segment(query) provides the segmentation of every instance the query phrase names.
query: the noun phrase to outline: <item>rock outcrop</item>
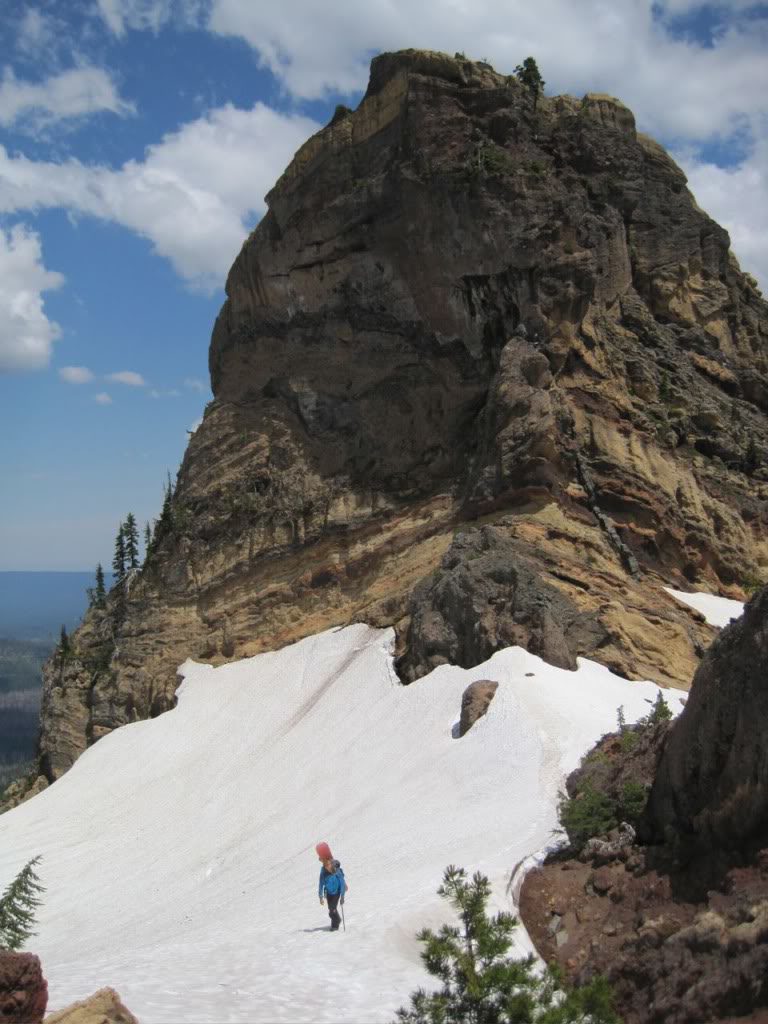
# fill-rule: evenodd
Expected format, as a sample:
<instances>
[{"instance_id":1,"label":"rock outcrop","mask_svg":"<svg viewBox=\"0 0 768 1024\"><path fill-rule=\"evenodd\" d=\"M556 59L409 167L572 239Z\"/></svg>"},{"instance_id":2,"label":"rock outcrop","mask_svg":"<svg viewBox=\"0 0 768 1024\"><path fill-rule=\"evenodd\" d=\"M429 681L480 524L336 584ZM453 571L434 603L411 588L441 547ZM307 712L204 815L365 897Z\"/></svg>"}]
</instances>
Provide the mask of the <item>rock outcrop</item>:
<instances>
[{"instance_id":1,"label":"rock outcrop","mask_svg":"<svg viewBox=\"0 0 768 1024\"><path fill-rule=\"evenodd\" d=\"M627 675L686 685L713 631L659 590L661 580L733 593L768 570L768 307L732 255L727 234L696 205L679 168L656 143L636 131L631 111L608 96L541 98L535 111L524 87L485 64L418 50L375 57L367 93L355 112L339 107L330 124L308 140L267 197L269 209L236 258L210 346L213 399L191 440L147 564L101 609L89 613L66 663L51 661L45 675L39 767L50 781L61 775L87 745L121 724L161 713L173 705L177 666L186 656L216 662L255 654L351 619L397 627L401 660L409 679L447 656L470 662L495 642L530 641L565 665L584 653ZM473 552L491 537L506 565L496 582L475 579ZM454 587L465 590L482 624L478 637L467 637L467 616L452 600Z\"/></svg>"},{"instance_id":2,"label":"rock outcrop","mask_svg":"<svg viewBox=\"0 0 768 1024\"><path fill-rule=\"evenodd\" d=\"M48 999L47 983L43 975L39 957L29 953L19 953L0 950L0 1024L39 1024L43 1019Z\"/></svg>"},{"instance_id":3,"label":"rock outcrop","mask_svg":"<svg viewBox=\"0 0 768 1024\"><path fill-rule=\"evenodd\" d=\"M650 796L646 819L646 838L673 842L680 856L709 855L715 850L745 852L751 845L768 843L768 747L764 738L768 724L768 585L754 595L746 606L743 616L726 627L711 646L696 673L687 705L668 735Z\"/></svg>"},{"instance_id":4,"label":"rock outcrop","mask_svg":"<svg viewBox=\"0 0 768 1024\"><path fill-rule=\"evenodd\" d=\"M45 1024L139 1024L138 1020L123 1004L118 993L110 987L106 987L99 990L87 999L74 1003L63 1009L55 1012L45 1018Z\"/></svg>"},{"instance_id":5,"label":"rock outcrop","mask_svg":"<svg viewBox=\"0 0 768 1024\"><path fill-rule=\"evenodd\" d=\"M469 685L463 693L458 732L459 739L466 734L478 720L486 714L488 710L498 687L498 683L490 680L477 680Z\"/></svg>"}]
</instances>

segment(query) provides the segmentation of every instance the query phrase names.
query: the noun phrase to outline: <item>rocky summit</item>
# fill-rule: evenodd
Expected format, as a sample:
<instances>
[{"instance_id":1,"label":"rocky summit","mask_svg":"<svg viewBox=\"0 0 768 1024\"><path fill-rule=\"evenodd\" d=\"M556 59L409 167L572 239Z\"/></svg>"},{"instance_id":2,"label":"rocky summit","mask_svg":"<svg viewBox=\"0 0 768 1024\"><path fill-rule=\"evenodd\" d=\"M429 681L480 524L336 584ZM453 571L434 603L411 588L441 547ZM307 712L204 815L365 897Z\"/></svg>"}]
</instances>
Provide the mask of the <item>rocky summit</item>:
<instances>
[{"instance_id":1,"label":"rocky summit","mask_svg":"<svg viewBox=\"0 0 768 1024\"><path fill-rule=\"evenodd\" d=\"M677 604L660 589L664 582L740 597L768 571L768 306L730 250L728 234L697 206L681 170L656 142L637 131L631 111L609 95L534 97L518 80L460 56L408 50L374 58L367 92L355 111L340 106L329 124L306 142L267 197L268 211L234 260L209 350L213 400L192 437L149 558L76 632L69 655L52 659L45 672L38 788L66 771L86 746L117 726L173 707L177 665L188 656L217 663L254 654L350 620L396 626L400 677L410 681L446 661L470 667L499 646L518 643L564 667L587 655L628 676L687 686L713 633L698 614Z\"/></svg>"}]
</instances>

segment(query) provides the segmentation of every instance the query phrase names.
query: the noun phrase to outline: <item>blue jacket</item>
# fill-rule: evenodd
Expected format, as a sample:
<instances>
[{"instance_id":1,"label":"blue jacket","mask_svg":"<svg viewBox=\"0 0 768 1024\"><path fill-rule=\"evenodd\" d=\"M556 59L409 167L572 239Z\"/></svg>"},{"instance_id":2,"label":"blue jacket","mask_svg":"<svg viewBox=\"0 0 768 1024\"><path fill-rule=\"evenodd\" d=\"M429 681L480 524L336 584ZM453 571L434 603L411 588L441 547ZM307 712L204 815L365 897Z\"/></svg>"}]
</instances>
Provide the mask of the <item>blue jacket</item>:
<instances>
[{"instance_id":1,"label":"blue jacket","mask_svg":"<svg viewBox=\"0 0 768 1024\"><path fill-rule=\"evenodd\" d=\"M319 879L319 897L322 899L326 894L331 895L340 894L342 897L346 891L346 885L344 873L338 860L333 861L334 872L327 871L324 865L321 867Z\"/></svg>"}]
</instances>

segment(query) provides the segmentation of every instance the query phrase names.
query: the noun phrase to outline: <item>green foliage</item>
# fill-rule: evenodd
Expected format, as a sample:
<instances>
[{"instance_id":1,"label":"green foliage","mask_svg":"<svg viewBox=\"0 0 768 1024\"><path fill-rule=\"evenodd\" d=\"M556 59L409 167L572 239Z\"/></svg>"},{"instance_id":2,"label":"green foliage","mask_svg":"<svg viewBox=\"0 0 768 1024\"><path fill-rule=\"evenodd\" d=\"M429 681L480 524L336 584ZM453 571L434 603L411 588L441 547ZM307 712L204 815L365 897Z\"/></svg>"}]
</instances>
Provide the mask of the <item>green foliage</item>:
<instances>
[{"instance_id":1,"label":"green foliage","mask_svg":"<svg viewBox=\"0 0 768 1024\"><path fill-rule=\"evenodd\" d=\"M519 65L515 69L515 74L519 81L526 87L533 97L533 108L535 111L539 94L543 92L545 84L534 58L529 56Z\"/></svg>"},{"instance_id":2,"label":"green foliage","mask_svg":"<svg viewBox=\"0 0 768 1024\"><path fill-rule=\"evenodd\" d=\"M36 908L42 903L38 895L45 891L34 870L41 858L37 856L29 861L7 888L0 900L0 948L15 951L21 949L27 940L34 934L35 914Z\"/></svg>"},{"instance_id":3,"label":"green foliage","mask_svg":"<svg viewBox=\"0 0 768 1024\"><path fill-rule=\"evenodd\" d=\"M105 580L102 565L98 562L95 574L95 586L88 589L88 594L90 607L104 608L106 603L106 595Z\"/></svg>"},{"instance_id":4,"label":"green foliage","mask_svg":"<svg viewBox=\"0 0 768 1024\"><path fill-rule=\"evenodd\" d=\"M585 988L563 994L560 974L550 969L541 974L535 969L533 957L518 961L508 956L517 919L503 910L492 917L487 916L487 903L492 890L488 878L477 872L468 881L465 870L449 865L437 894L449 901L458 914L460 927L444 925L438 933L426 928L417 935L423 944L422 959L429 973L442 983L441 990L431 993L419 988L411 997L411 1007L397 1010L397 1020L403 1024L524 1024L535 1021L541 1024L615 1024L618 1020L613 1009L611 992L602 978Z\"/></svg>"},{"instance_id":5,"label":"green foliage","mask_svg":"<svg viewBox=\"0 0 768 1024\"><path fill-rule=\"evenodd\" d=\"M620 748L623 753L627 753L635 747L639 739L639 734L634 728L627 727L620 733L619 742Z\"/></svg>"},{"instance_id":6,"label":"green foliage","mask_svg":"<svg viewBox=\"0 0 768 1024\"><path fill-rule=\"evenodd\" d=\"M148 557L152 543L152 531L149 521L145 525L144 537L145 555L145 563Z\"/></svg>"},{"instance_id":7,"label":"green foliage","mask_svg":"<svg viewBox=\"0 0 768 1024\"><path fill-rule=\"evenodd\" d=\"M123 525L123 530L125 549L125 554L127 567L133 569L138 567L139 563L139 536L137 524L133 513L129 512Z\"/></svg>"},{"instance_id":8,"label":"green foliage","mask_svg":"<svg viewBox=\"0 0 768 1024\"><path fill-rule=\"evenodd\" d=\"M61 665L63 666L64 662L70 659L73 655L73 651L71 641L64 625L62 623L59 641L57 648L57 654Z\"/></svg>"},{"instance_id":9,"label":"green foliage","mask_svg":"<svg viewBox=\"0 0 768 1024\"><path fill-rule=\"evenodd\" d=\"M768 583L768 578L763 578L752 573L748 573L742 578L741 585L743 590L750 596L767 583Z\"/></svg>"},{"instance_id":10,"label":"green foliage","mask_svg":"<svg viewBox=\"0 0 768 1024\"><path fill-rule=\"evenodd\" d=\"M512 170L512 162L508 152L493 144L482 143L476 147L466 163L466 171L470 178L482 178L495 176L508 173Z\"/></svg>"},{"instance_id":11,"label":"green foliage","mask_svg":"<svg viewBox=\"0 0 768 1024\"><path fill-rule=\"evenodd\" d=\"M619 733L625 733L627 727L623 704L617 708L617 726Z\"/></svg>"},{"instance_id":12,"label":"green foliage","mask_svg":"<svg viewBox=\"0 0 768 1024\"><path fill-rule=\"evenodd\" d=\"M126 573L126 551L124 529L123 523L120 525L116 538L112 565L115 582L118 585L124 581Z\"/></svg>"},{"instance_id":13,"label":"green foliage","mask_svg":"<svg viewBox=\"0 0 768 1024\"><path fill-rule=\"evenodd\" d=\"M580 849L589 838L606 833L619 824L616 803L612 798L588 784L576 797L570 798L565 794L561 795L558 810L560 820L568 835L570 842Z\"/></svg>"},{"instance_id":14,"label":"green foliage","mask_svg":"<svg viewBox=\"0 0 768 1024\"><path fill-rule=\"evenodd\" d=\"M648 724L652 725L656 725L662 722L671 720L672 716L672 712L663 695L663 691L659 690L652 711L648 718Z\"/></svg>"},{"instance_id":15,"label":"green foliage","mask_svg":"<svg viewBox=\"0 0 768 1024\"><path fill-rule=\"evenodd\" d=\"M638 821L645 808L648 798L648 792L642 784L631 781L624 784L622 788L617 819L634 824Z\"/></svg>"}]
</instances>

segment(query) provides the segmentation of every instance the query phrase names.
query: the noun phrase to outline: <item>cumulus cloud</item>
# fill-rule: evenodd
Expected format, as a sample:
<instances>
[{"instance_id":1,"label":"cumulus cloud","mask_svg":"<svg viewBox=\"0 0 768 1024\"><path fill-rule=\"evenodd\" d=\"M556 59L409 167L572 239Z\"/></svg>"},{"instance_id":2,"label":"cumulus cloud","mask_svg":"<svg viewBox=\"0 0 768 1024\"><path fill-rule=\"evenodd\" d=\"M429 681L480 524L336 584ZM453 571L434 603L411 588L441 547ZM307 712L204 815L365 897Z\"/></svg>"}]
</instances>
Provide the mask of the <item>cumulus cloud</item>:
<instances>
[{"instance_id":1,"label":"cumulus cloud","mask_svg":"<svg viewBox=\"0 0 768 1024\"><path fill-rule=\"evenodd\" d=\"M292 94L314 99L328 92L351 93L365 86L370 55L380 50L419 46L487 58L502 71L511 72L524 56L534 53L551 91L610 91L628 103L649 130L687 138L732 130L736 118L764 110L768 88L768 63L765 59L766 21L731 19L714 47L705 47L665 31L663 16L670 4L645 2L617 5L609 0L540 0L535 6L524 0L477 0L472 4L458 4L453 0L433 0L428 4L402 0L362 5L355 0L337 0L331 5L318 5L312 0L296 0L289 4L245 4L238 0L213 0L208 26L212 32L244 38ZM693 6L677 3L676 15Z\"/></svg>"},{"instance_id":2,"label":"cumulus cloud","mask_svg":"<svg viewBox=\"0 0 768 1024\"><path fill-rule=\"evenodd\" d=\"M61 334L59 325L45 316L42 293L60 287L65 279L60 273L46 269L42 261L42 250L38 234L22 224L17 224L8 231L0 227L0 372L43 369L49 365L53 341Z\"/></svg>"},{"instance_id":3,"label":"cumulus cloud","mask_svg":"<svg viewBox=\"0 0 768 1024\"><path fill-rule=\"evenodd\" d=\"M94 376L93 372L86 367L70 366L59 368L59 375L61 379L69 383L78 384L82 384L87 383L93 380Z\"/></svg>"},{"instance_id":4,"label":"cumulus cloud","mask_svg":"<svg viewBox=\"0 0 768 1024\"><path fill-rule=\"evenodd\" d=\"M0 85L0 125L7 127L23 121L31 122L34 127L41 127L59 120L84 116L103 111L124 115L134 112L134 107L121 99L110 76L102 69L94 67L81 67L67 70L39 82L25 81L17 78L11 68L5 67Z\"/></svg>"},{"instance_id":5,"label":"cumulus cloud","mask_svg":"<svg viewBox=\"0 0 768 1024\"><path fill-rule=\"evenodd\" d=\"M185 387L203 393L206 389L206 385L198 378L187 377L183 382Z\"/></svg>"},{"instance_id":6,"label":"cumulus cloud","mask_svg":"<svg viewBox=\"0 0 768 1024\"><path fill-rule=\"evenodd\" d=\"M118 169L83 164L73 159L63 163L35 161L22 156L12 156L0 145L0 212L58 207L116 222L150 239L156 252L169 260L181 277L194 285L205 288L220 286L254 219L265 210L261 197L267 192L304 139L320 126L307 117L281 114L259 102L249 111L228 105L213 110L148 148L142 161L131 160Z\"/></svg>"},{"instance_id":7,"label":"cumulus cloud","mask_svg":"<svg viewBox=\"0 0 768 1024\"><path fill-rule=\"evenodd\" d=\"M112 404L113 400L109 394L104 392L100 392L95 395L94 398L97 403L103 405L107 405Z\"/></svg>"},{"instance_id":8,"label":"cumulus cloud","mask_svg":"<svg viewBox=\"0 0 768 1024\"><path fill-rule=\"evenodd\" d=\"M108 374L106 379L119 383L134 387L142 387L146 386L146 382L140 373L126 370Z\"/></svg>"}]
</instances>

